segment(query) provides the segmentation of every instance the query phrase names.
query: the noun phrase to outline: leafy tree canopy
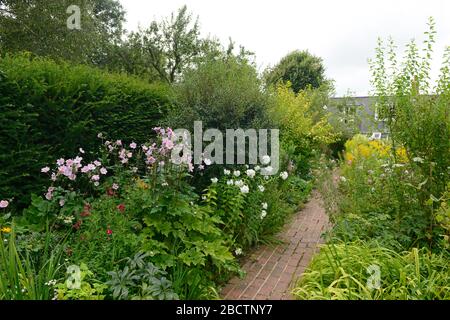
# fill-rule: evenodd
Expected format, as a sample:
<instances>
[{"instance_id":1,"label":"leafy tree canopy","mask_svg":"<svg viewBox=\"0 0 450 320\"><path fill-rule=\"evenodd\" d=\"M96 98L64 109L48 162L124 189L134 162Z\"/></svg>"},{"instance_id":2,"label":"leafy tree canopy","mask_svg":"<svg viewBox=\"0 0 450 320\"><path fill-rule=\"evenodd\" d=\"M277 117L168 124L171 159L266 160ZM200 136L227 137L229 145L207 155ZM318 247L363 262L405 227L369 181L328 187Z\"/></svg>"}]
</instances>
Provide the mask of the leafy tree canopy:
<instances>
[{"instance_id":1,"label":"leafy tree canopy","mask_svg":"<svg viewBox=\"0 0 450 320\"><path fill-rule=\"evenodd\" d=\"M122 25L125 18L125 13L118 0L0 0L0 48L4 51L14 52L21 51L29 51L36 55L85 63L101 65L108 51L111 44L120 42L123 31ZM80 8L80 29L70 29L67 25L67 20L74 13L67 8L74 5Z\"/></svg>"},{"instance_id":2,"label":"leafy tree canopy","mask_svg":"<svg viewBox=\"0 0 450 320\"><path fill-rule=\"evenodd\" d=\"M324 72L325 70L322 59L313 55L307 51L293 51L287 55L274 67L266 71L266 84L273 85L281 81L291 83L291 88L297 93L301 90L306 89L309 85L313 88L318 88L326 81Z\"/></svg>"}]
</instances>

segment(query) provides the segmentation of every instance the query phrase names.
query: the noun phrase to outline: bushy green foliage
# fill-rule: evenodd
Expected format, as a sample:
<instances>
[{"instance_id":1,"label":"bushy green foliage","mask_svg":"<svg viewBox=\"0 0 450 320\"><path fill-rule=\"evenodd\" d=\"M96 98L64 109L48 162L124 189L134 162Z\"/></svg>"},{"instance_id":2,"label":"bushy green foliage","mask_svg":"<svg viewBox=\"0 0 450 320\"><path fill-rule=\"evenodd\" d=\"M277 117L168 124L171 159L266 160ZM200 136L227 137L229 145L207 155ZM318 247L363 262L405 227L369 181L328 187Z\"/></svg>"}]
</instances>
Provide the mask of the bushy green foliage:
<instances>
[{"instance_id":1,"label":"bushy green foliage","mask_svg":"<svg viewBox=\"0 0 450 320\"><path fill-rule=\"evenodd\" d=\"M0 131L0 157L2 165L0 169L0 192L3 198L15 198L15 205L26 205L32 192L39 194L44 183L39 173L41 167L59 157L75 154L82 145L87 151L97 149L100 141L95 138L99 132L108 133L111 138L125 137L138 143L145 140L152 127L160 123L170 102L168 88L158 85L150 85L136 79L120 75L107 74L85 66L75 66L63 63L58 64L46 59L31 59L25 55L0 57L0 111L2 125Z\"/></svg>"},{"instance_id":2,"label":"bushy green foliage","mask_svg":"<svg viewBox=\"0 0 450 320\"><path fill-rule=\"evenodd\" d=\"M446 191L440 199L438 199L439 205L435 212L436 222L443 228L443 232L441 236L443 236L442 243L443 241L443 247L447 249L450 248L450 183L449 181Z\"/></svg>"},{"instance_id":3,"label":"bushy green foliage","mask_svg":"<svg viewBox=\"0 0 450 320\"><path fill-rule=\"evenodd\" d=\"M126 258L126 265L123 270L114 271L108 272L112 279L107 282L109 286L114 299L148 300L156 299L163 300L170 300L177 299L178 295L172 291L172 283L164 276L168 273L160 269L150 262L146 262L146 260L148 253L137 252L133 258Z\"/></svg>"},{"instance_id":4,"label":"bushy green foliage","mask_svg":"<svg viewBox=\"0 0 450 320\"><path fill-rule=\"evenodd\" d=\"M261 90L261 83L254 65L250 64L245 58L230 54L222 57L209 59L200 64L197 68L186 72L182 81L176 87L178 107L171 111L170 119L173 127L192 128L195 121L202 121L205 128L229 129L234 128L257 128L267 123L266 113L267 97Z\"/></svg>"},{"instance_id":5,"label":"bushy green foliage","mask_svg":"<svg viewBox=\"0 0 450 320\"><path fill-rule=\"evenodd\" d=\"M343 240L352 241L356 239L376 239L384 246L399 249L403 248L407 249L418 243L424 244L432 236L427 228L427 218L423 211L417 198L417 191L423 180L421 176L414 173L413 168L404 155L404 149L397 149L397 162L393 156L389 144L377 141L370 141L362 135L358 135L346 143L345 162L341 165L339 187L340 194L339 209L339 214L332 216L335 222L334 235Z\"/></svg>"},{"instance_id":6,"label":"bushy green foliage","mask_svg":"<svg viewBox=\"0 0 450 320\"><path fill-rule=\"evenodd\" d=\"M410 251L398 253L390 249L382 247L375 243L357 241L345 244L327 245L323 247L299 282L293 292L298 299L325 300L335 299L344 300L411 300L427 300L450 299L450 268L448 251L440 254L434 254L425 249L419 250L415 248ZM377 277L374 266L379 270L379 283Z\"/></svg>"},{"instance_id":7,"label":"bushy green foliage","mask_svg":"<svg viewBox=\"0 0 450 320\"><path fill-rule=\"evenodd\" d=\"M268 109L268 114L273 122L280 130L280 142L290 161L292 161L294 167L301 176L306 177L310 174L311 166L312 162L318 155L320 148L329 144L335 141L337 136L333 129L328 122L326 114L318 110L317 105L324 95L313 90L303 90L297 93L292 90L290 82L287 84L279 84L274 87L274 91L271 97Z\"/></svg>"},{"instance_id":8,"label":"bushy green foliage","mask_svg":"<svg viewBox=\"0 0 450 320\"><path fill-rule=\"evenodd\" d=\"M450 47L445 47L443 60L440 74L435 84L431 82L431 68L433 48L436 33L434 20L430 17L429 24L429 29L425 34L424 47L421 51L413 40L407 46L404 60L400 63L395 52L395 45L391 39L386 48L380 39L376 52L376 56L371 65L375 94L379 97L377 106L380 118L384 119L388 127L393 149L404 147L415 172L423 177L424 184L417 191L422 210L427 216L429 227L433 228L432 209L425 204L431 197L440 198L450 178L450 115L449 111L450 97ZM411 161L418 158L421 161Z\"/></svg>"}]
</instances>

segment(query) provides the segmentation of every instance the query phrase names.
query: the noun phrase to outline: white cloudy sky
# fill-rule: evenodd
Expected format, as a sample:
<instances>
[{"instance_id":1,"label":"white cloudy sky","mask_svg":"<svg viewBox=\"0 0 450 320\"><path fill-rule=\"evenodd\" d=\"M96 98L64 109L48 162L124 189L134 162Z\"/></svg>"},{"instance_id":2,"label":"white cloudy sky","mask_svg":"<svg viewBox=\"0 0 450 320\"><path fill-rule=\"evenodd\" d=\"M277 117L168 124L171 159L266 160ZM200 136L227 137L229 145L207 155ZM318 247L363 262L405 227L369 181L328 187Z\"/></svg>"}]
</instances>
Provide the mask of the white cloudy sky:
<instances>
[{"instance_id":1,"label":"white cloudy sky","mask_svg":"<svg viewBox=\"0 0 450 320\"><path fill-rule=\"evenodd\" d=\"M444 46L450 44L450 0L287 0L120 0L127 12L127 30L136 30L138 26L147 27L151 20L167 16L185 3L194 14L199 16L202 34L216 36L226 44L229 37L256 53L258 66L262 68L277 63L282 56L295 49L306 49L324 59L327 77L334 79L337 95L343 95L349 90L355 95L366 95L370 89L367 59L372 56L378 35L385 38L392 36L399 46L399 51L412 37L421 42L426 26L427 18L432 15L436 20L438 35L435 51L435 62L434 71L437 75Z\"/></svg>"}]
</instances>

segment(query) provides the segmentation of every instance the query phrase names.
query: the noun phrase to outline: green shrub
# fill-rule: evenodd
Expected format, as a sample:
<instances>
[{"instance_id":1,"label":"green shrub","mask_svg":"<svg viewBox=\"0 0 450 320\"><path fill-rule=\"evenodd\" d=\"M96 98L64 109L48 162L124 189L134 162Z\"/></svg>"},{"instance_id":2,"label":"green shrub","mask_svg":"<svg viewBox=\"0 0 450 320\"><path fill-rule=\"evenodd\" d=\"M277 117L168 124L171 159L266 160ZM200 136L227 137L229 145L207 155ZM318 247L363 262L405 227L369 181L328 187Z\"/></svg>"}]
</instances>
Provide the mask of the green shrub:
<instances>
[{"instance_id":1,"label":"green shrub","mask_svg":"<svg viewBox=\"0 0 450 320\"><path fill-rule=\"evenodd\" d=\"M193 128L194 121L203 121L203 128L231 129L240 128L257 128L269 123L266 115L267 101L267 96L261 89L262 85L255 66L234 56L229 56L225 58L207 60L196 68L185 73L183 81L175 87L178 106L171 111L171 123L172 127Z\"/></svg>"},{"instance_id":2,"label":"green shrub","mask_svg":"<svg viewBox=\"0 0 450 320\"><path fill-rule=\"evenodd\" d=\"M352 241L358 239L364 240L375 239L385 247L401 249L408 249L414 246L429 246L431 250L442 233L442 228L431 220L435 217L428 215L430 200L425 202L421 198L424 187L429 180L417 167L417 163L421 158L408 160L406 148L398 146L394 149L390 146L390 141L370 141L362 135L357 135L346 143L346 150L340 170L341 176L339 186L340 197L338 206L340 214L334 214L332 218L335 223L333 235L341 240Z\"/></svg>"},{"instance_id":3,"label":"green shrub","mask_svg":"<svg viewBox=\"0 0 450 320\"><path fill-rule=\"evenodd\" d=\"M96 137L99 132L107 133L113 139L119 137L139 143L145 141L154 126L162 122L170 101L169 88L156 84L150 84L127 76L105 73L93 68L62 63L58 64L48 59L32 58L24 54L17 56L6 56L0 59L0 120L2 124L0 131L0 193L4 199L15 198L14 204L23 206L29 203L31 193L41 191L44 182L40 172L41 167L60 157L73 155L82 145L85 150L96 150L100 142Z\"/></svg>"},{"instance_id":4,"label":"green shrub","mask_svg":"<svg viewBox=\"0 0 450 320\"><path fill-rule=\"evenodd\" d=\"M172 283L164 276L168 273L160 269L150 262L145 261L148 255L147 253L138 252L133 258L126 258L126 267L122 270L108 272L111 278L107 283L114 299L120 299L125 300L129 299L134 300L152 300L156 299L161 300L171 300L178 299L178 295L172 291Z\"/></svg>"},{"instance_id":5,"label":"green shrub","mask_svg":"<svg viewBox=\"0 0 450 320\"><path fill-rule=\"evenodd\" d=\"M269 116L272 120L280 129L280 135L281 145L288 155L298 173L305 177L309 175L312 164L317 156L317 151L321 146L325 146L336 141L337 136L333 128L328 122L326 116L317 111L318 97L326 95L318 90L305 90L295 93L292 89L290 83L285 84L278 84L273 90L268 110Z\"/></svg>"},{"instance_id":6,"label":"green shrub","mask_svg":"<svg viewBox=\"0 0 450 320\"><path fill-rule=\"evenodd\" d=\"M431 198L440 198L444 192L450 177L450 115L449 111L450 95L450 47L446 46L440 73L436 81L433 85L431 71L433 47L436 33L434 20L430 17L422 51L413 40L407 46L403 61L397 58L395 45L391 39L388 44L386 49L381 39L376 50L376 57L371 66L375 93L378 97L377 106L379 115L384 121L388 127L393 149L404 147L413 171L418 176L422 176L422 183L416 191L416 197L421 207L422 214L427 220L428 228L432 231L435 226L432 207L427 205L427 201ZM433 245L434 237L429 237L430 245Z\"/></svg>"}]
</instances>

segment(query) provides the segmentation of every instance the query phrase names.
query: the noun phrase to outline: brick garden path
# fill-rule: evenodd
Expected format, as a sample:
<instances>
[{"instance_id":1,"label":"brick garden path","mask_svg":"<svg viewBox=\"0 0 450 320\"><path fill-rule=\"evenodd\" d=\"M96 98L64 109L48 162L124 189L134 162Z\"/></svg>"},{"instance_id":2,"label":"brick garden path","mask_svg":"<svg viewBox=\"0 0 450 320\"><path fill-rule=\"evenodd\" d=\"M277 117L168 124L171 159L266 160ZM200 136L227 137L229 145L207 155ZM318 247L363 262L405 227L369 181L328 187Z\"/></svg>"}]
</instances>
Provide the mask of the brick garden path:
<instances>
[{"instance_id":1,"label":"brick garden path","mask_svg":"<svg viewBox=\"0 0 450 320\"><path fill-rule=\"evenodd\" d=\"M234 278L226 285L221 294L223 299L234 300L262 300L266 299L277 300L284 299L288 300L293 298L290 293L292 287L308 265L313 255L318 249L318 244L323 242L321 235L330 225L321 200L320 195L317 191L313 191L310 201L305 205L304 209L297 213L277 236L283 243L278 245L268 246L260 246L246 259L243 265L246 275L244 279Z\"/></svg>"}]
</instances>

